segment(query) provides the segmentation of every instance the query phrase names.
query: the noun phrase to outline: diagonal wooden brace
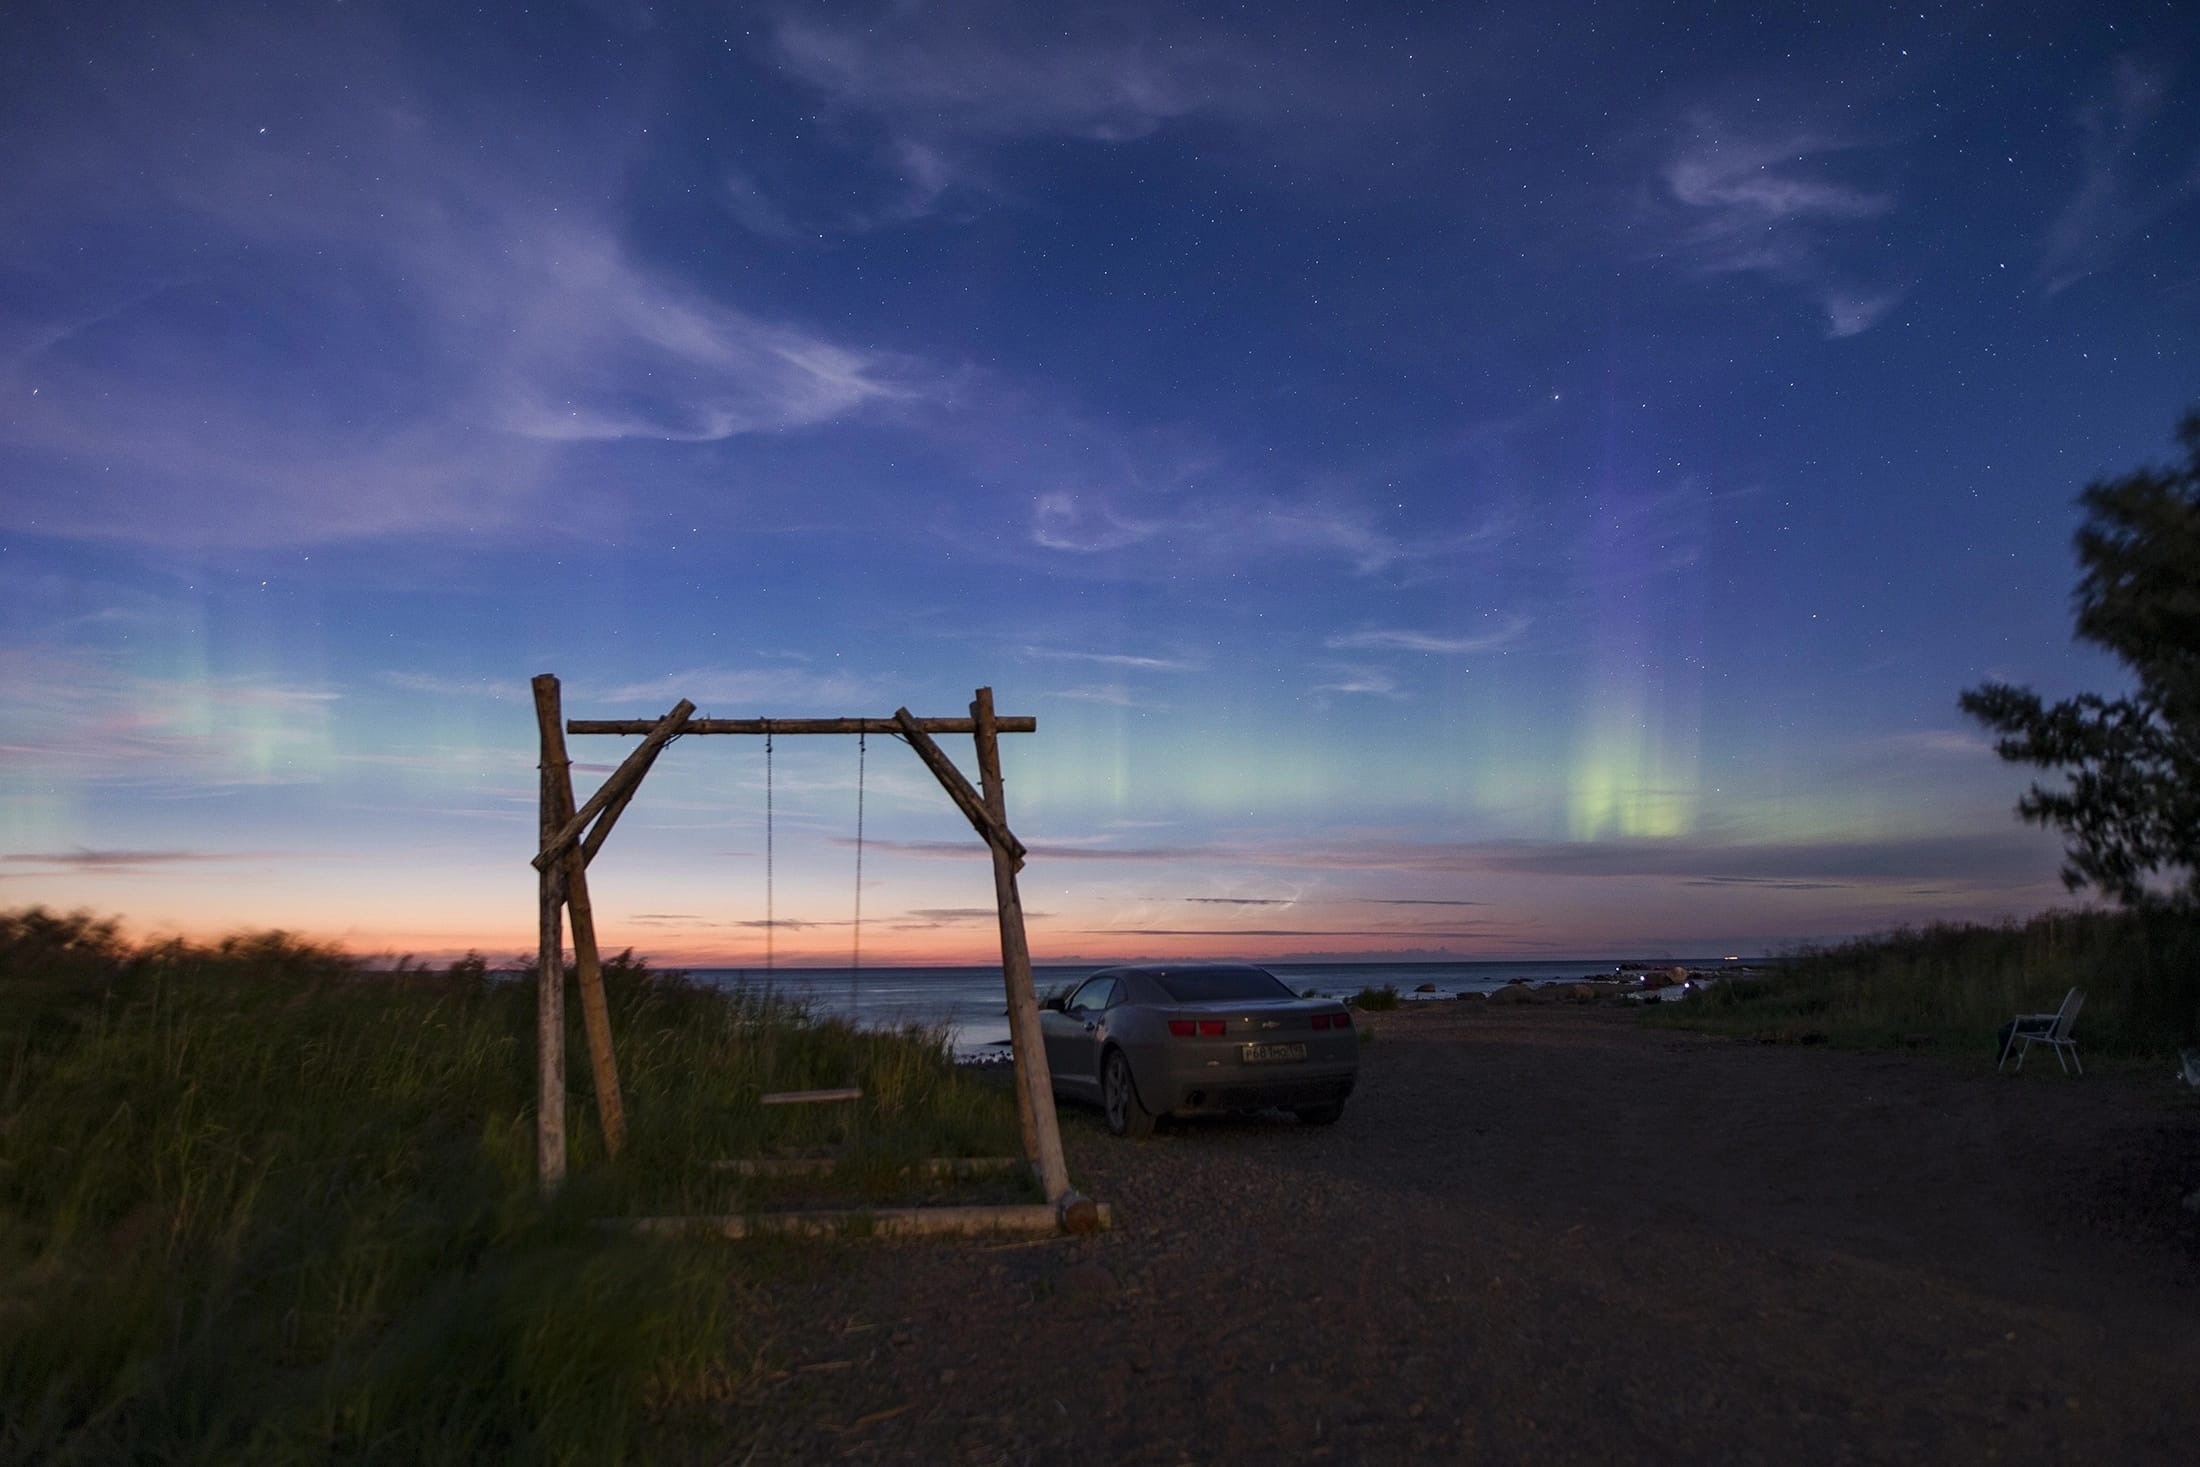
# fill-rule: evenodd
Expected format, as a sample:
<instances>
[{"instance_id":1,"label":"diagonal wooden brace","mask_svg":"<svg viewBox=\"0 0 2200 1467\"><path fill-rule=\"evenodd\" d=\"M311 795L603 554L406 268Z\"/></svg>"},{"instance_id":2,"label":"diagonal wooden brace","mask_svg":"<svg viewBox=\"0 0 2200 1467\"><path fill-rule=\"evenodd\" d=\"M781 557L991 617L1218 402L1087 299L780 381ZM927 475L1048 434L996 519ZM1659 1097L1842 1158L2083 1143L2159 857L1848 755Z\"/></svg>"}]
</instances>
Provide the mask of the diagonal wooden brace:
<instances>
[{"instance_id":1,"label":"diagonal wooden brace","mask_svg":"<svg viewBox=\"0 0 2200 1467\"><path fill-rule=\"evenodd\" d=\"M680 732L695 706L683 698L652 730L577 812L546 843L532 862L538 870L546 870L563 856L587 827L606 807L630 790L646 772L665 743Z\"/></svg>"},{"instance_id":2,"label":"diagonal wooden brace","mask_svg":"<svg viewBox=\"0 0 2200 1467\"><path fill-rule=\"evenodd\" d=\"M1027 848L987 807L983 799L958 768L904 706L895 712L895 721L913 749L936 776L979 834L992 846L1007 854L1018 870L1024 863Z\"/></svg>"}]
</instances>

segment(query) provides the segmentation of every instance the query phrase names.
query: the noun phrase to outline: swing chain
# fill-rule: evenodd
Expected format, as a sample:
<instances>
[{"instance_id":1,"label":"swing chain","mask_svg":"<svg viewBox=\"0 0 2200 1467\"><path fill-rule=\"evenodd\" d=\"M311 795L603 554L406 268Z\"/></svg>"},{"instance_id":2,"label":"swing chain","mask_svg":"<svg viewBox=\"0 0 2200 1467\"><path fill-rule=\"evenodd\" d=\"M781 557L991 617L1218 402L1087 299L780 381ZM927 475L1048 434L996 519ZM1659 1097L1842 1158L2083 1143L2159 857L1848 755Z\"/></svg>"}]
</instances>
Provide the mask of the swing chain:
<instances>
[{"instance_id":1,"label":"swing chain","mask_svg":"<svg viewBox=\"0 0 2200 1467\"><path fill-rule=\"evenodd\" d=\"M772 734L767 727L765 738L767 779L766 784L767 801L766 840L766 972L774 972L776 927L775 896L773 738Z\"/></svg>"},{"instance_id":2,"label":"swing chain","mask_svg":"<svg viewBox=\"0 0 2200 1467\"><path fill-rule=\"evenodd\" d=\"M860 993L856 980L861 966L862 900L864 841L864 810L866 779L867 736L859 730L859 754L855 846L854 908L851 929L851 978L850 982L851 1016L855 1015L860 1009Z\"/></svg>"}]
</instances>

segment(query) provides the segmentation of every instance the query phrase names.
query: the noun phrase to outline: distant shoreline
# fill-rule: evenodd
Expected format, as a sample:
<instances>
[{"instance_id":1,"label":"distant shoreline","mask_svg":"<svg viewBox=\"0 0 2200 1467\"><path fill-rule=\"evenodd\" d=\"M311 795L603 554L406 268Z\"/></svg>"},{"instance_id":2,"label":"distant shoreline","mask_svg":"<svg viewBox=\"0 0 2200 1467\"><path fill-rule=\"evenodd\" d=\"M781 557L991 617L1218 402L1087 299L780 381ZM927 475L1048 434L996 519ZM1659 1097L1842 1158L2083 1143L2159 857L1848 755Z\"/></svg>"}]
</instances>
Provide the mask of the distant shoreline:
<instances>
[{"instance_id":1,"label":"distant shoreline","mask_svg":"<svg viewBox=\"0 0 2200 1467\"><path fill-rule=\"evenodd\" d=\"M770 990L827 1016L848 1019L864 1027L919 1027L944 1029L949 1047L965 1059L996 1052L1008 1036L1001 972L997 965L840 967L740 967L683 969L694 982ZM1607 961L1593 958L1394 963L1263 963L1294 990L1347 998L1364 989L1395 987L1404 1001L1455 998L1461 993L1488 994L1522 982L1534 987L1588 983L1615 984L1624 973L1661 972L1680 967L1702 973L1771 965L1767 963L1701 957ZM1036 964L1033 978L1041 996L1112 964Z\"/></svg>"}]
</instances>

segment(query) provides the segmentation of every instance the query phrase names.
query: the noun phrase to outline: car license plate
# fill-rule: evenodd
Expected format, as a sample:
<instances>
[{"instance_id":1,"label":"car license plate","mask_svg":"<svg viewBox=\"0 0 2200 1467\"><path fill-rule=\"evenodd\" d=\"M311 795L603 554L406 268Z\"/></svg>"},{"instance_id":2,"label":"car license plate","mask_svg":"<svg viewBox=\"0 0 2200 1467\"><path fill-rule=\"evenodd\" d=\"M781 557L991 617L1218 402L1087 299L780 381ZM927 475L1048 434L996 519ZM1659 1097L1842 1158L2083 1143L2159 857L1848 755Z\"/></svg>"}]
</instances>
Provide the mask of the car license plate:
<instances>
[{"instance_id":1,"label":"car license plate","mask_svg":"<svg viewBox=\"0 0 2200 1467\"><path fill-rule=\"evenodd\" d=\"M1249 1063L1259 1063L1304 1060L1309 1052L1305 1043L1250 1043L1244 1046L1243 1061Z\"/></svg>"}]
</instances>

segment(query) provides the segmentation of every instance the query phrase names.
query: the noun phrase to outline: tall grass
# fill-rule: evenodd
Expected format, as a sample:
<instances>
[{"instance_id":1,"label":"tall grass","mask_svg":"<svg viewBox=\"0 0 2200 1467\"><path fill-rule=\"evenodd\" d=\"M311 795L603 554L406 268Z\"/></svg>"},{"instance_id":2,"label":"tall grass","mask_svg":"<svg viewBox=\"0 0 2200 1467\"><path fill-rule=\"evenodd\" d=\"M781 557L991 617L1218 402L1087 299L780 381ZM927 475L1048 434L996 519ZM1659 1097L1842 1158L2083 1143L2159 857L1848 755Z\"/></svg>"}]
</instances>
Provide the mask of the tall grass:
<instances>
[{"instance_id":1,"label":"tall grass","mask_svg":"<svg viewBox=\"0 0 2200 1467\"><path fill-rule=\"evenodd\" d=\"M35 910L0 915L0 1461L619 1461L680 1430L688 1408L723 1394L747 1354L727 1288L750 1254L714 1246L637 1242L592 1226L608 1213L755 1209L773 1197L707 1169L709 1158L832 1143L861 1162L838 1193L879 1197L902 1157L1011 1152L1017 1131L1008 1097L954 1072L938 1036L865 1034L756 997L708 991L624 957L606 974L630 1117L630 1149L615 1166L602 1159L581 1036L571 1035L573 1180L546 1205L533 1184L533 1000L531 985L492 973L477 959L437 971L365 972L340 952L273 933L233 938L213 946L124 944L109 923ZM861 1107L762 1112L757 1092L854 1082L866 1090Z\"/></svg>"},{"instance_id":2,"label":"tall grass","mask_svg":"<svg viewBox=\"0 0 2200 1467\"><path fill-rule=\"evenodd\" d=\"M1986 1052L2000 1025L2016 1013L2053 1011L2069 987L2083 987L2087 995L2077 1031L2086 1055L2157 1056L2200 1039L2200 914L2180 908L2047 913L2025 923L1990 927L1947 925L1902 931L1795 954L1768 980L1723 983L1684 1003L1658 1006L1653 1022L1775 1039L1821 1037L1836 1043L1876 1047L1896 1044Z\"/></svg>"}]
</instances>

